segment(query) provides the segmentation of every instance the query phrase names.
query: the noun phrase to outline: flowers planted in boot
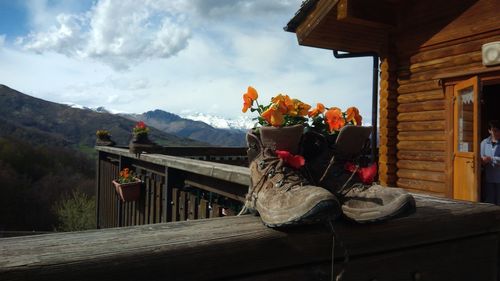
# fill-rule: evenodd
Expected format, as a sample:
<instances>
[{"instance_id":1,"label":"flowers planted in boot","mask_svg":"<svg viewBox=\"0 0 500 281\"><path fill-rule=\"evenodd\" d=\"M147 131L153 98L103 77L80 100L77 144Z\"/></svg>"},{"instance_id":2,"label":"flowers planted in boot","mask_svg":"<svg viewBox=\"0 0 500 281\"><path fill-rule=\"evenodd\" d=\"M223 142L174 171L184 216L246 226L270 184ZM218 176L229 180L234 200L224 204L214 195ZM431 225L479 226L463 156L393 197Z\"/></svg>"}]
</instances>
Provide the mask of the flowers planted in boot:
<instances>
[{"instance_id":1,"label":"flowers planted in boot","mask_svg":"<svg viewBox=\"0 0 500 281\"><path fill-rule=\"evenodd\" d=\"M275 150L263 147L259 137L249 132L247 139L249 146L249 155L255 155L250 164L251 183L246 199L245 206L246 210L258 212L264 224L270 227L277 227L313 223L329 219L334 219L340 215L340 204L332 193L320 187L309 185L296 168L304 164L300 156L294 155L286 151L280 151L277 155Z\"/></svg>"}]
</instances>

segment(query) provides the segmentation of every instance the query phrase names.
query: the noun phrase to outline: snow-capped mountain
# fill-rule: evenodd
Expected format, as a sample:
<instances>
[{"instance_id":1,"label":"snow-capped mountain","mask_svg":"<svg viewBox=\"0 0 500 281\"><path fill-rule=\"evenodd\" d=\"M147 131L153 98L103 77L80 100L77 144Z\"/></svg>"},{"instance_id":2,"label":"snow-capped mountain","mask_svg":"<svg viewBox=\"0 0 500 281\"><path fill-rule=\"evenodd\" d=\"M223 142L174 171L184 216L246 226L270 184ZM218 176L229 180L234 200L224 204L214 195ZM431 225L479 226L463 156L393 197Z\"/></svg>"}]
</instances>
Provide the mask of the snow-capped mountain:
<instances>
[{"instance_id":1,"label":"snow-capped mountain","mask_svg":"<svg viewBox=\"0 0 500 281\"><path fill-rule=\"evenodd\" d=\"M125 113L122 111L115 110L111 109L108 109L102 106L101 106L94 108L83 106L75 103L69 102L61 102L61 104L64 104L73 108L88 110L91 110L100 113L107 113L114 114Z\"/></svg>"},{"instance_id":2,"label":"snow-capped mountain","mask_svg":"<svg viewBox=\"0 0 500 281\"><path fill-rule=\"evenodd\" d=\"M230 118L226 118L202 113L192 113L194 114L182 115L183 119L184 118L196 121L200 121L210 125L215 128L225 129L229 129L246 130L253 127L255 123L250 117L244 116L240 116L234 119Z\"/></svg>"}]
</instances>

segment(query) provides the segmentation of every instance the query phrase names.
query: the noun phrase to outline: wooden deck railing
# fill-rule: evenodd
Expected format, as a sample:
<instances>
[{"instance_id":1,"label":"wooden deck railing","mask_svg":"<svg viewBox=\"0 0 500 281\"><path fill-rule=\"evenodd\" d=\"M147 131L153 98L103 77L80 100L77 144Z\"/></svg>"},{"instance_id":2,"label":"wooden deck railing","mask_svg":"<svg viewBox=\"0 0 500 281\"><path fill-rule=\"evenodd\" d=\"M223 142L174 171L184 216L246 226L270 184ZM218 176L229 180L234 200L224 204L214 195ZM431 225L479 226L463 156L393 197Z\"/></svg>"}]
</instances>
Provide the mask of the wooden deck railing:
<instances>
[{"instance_id":1,"label":"wooden deck railing","mask_svg":"<svg viewBox=\"0 0 500 281\"><path fill-rule=\"evenodd\" d=\"M130 153L127 148L111 147L96 147L99 154L97 165L97 228L103 228L189 220L234 215L240 208L249 184L249 169L241 165L247 165L246 148L163 147L153 154L145 154L137 155ZM143 182L140 199L132 202L121 202L115 193L112 180L118 177L119 171L126 167L134 170Z\"/></svg>"},{"instance_id":2,"label":"wooden deck railing","mask_svg":"<svg viewBox=\"0 0 500 281\"><path fill-rule=\"evenodd\" d=\"M232 280L236 281L291 280L330 280L330 273L332 254L332 232L324 225L312 225L287 229L273 229L265 227L258 217L248 215L228 217L94 230L0 239L0 281L21 280L25 281L94 280L146 281L165 280ZM342 280L455 280L498 280L500 215L500 208L489 204L481 204L416 195L417 211L383 223L359 225L340 219L334 223L336 235L334 257L335 263L334 272L335 276L342 274ZM344 259L347 252L349 259Z\"/></svg>"}]
</instances>

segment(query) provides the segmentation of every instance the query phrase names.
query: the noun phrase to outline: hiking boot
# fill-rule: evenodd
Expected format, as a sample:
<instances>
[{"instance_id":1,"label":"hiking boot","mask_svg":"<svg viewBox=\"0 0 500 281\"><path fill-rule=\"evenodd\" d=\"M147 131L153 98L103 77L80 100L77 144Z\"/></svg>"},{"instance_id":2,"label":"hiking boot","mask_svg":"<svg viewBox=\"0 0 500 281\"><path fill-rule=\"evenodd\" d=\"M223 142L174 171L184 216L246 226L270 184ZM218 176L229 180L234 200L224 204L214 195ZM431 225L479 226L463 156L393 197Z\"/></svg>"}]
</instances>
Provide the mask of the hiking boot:
<instances>
[{"instance_id":1,"label":"hiking boot","mask_svg":"<svg viewBox=\"0 0 500 281\"><path fill-rule=\"evenodd\" d=\"M395 188L385 188L379 185L363 184L359 176L360 172L356 165L354 170L346 170L346 165L349 161L358 162L368 138L371 127L345 126L334 141L316 132L309 132L304 135L301 146L303 154L306 160L306 178L310 180L315 184L325 188L334 193L341 203L343 213L346 218L362 223L386 220L399 214L415 208L415 202L413 197L403 189Z\"/></svg>"},{"instance_id":2,"label":"hiking boot","mask_svg":"<svg viewBox=\"0 0 500 281\"><path fill-rule=\"evenodd\" d=\"M407 192L400 188L385 187L378 185L371 185L355 184L342 198L342 210L345 217L356 222L361 223L383 221L415 209L415 199Z\"/></svg>"},{"instance_id":3,"label":"hiking boot","mask_svg":"<svg viewBox=\"0 0 500 281\"><path fill-rule=\"evenodd\" d=\"M250 164L250 170L251 182L246 199L244 208L240 214L248 212L258 212L264 224L269 227L277 227L313 223L327 219L334 219L340 215L340 204L334 195L323 188L316 186L308 185L306 181L298 171L287 166L284 160L276 155L274 149L263 147L262 143L258 136L251 133L247 133L247 140L249 148L248 153Z\"/></svg>"}]
</instances>

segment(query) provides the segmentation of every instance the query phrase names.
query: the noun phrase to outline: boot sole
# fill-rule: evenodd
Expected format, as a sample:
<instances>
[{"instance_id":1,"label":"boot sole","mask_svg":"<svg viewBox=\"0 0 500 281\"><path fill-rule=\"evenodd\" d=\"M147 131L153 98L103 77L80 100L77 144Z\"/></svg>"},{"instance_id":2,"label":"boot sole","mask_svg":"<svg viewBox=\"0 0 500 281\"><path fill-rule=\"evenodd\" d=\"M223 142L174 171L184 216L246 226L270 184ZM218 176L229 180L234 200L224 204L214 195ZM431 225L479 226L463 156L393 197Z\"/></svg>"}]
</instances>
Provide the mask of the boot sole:
<instances>
[{"instance_id":1,"label":"boot sole","mask_svg":"<svg viewBox=\"0 0 500 281\"><path fill-rule=\"evenodd\" d=\"M366 210L361 209L357 210L353 208L342 208L342 212L345 218L352 221L359 223L371 223L383 221L388 220L401 214L407 211L415 209L415 200L411 195L407 195L402 197L399 201L390 205L394 205L398 206L389 208L386 206L385 208ZM388 210L393 209L390 211Z\"/></svg>"},{"instance_id":2,"label":"boot sole","mask_svg":"<svg viewBox=\"0 0 500 281\"><path fill-rule=\"evenodd\" d=\"M264 225L265 225L271 228L289 227L292 226L308 224L314 224L325 221L330 220L334 220L340 216L341 210L338 202L333 200L328 200L326 201L322 201L317 204L310 210L302 216L292 220L282 223L267 223L263 221Z\"/></svg>"}]
</instances>

